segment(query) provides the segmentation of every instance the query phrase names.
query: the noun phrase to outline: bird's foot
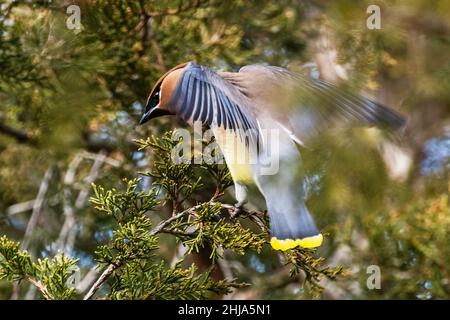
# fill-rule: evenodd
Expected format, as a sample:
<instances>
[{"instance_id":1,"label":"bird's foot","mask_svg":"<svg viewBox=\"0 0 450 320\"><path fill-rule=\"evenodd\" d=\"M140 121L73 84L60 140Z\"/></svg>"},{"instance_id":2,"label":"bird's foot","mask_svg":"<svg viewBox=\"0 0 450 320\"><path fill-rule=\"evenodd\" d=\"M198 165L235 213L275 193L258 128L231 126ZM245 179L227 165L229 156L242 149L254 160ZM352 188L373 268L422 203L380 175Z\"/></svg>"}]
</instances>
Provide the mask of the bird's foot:
<instances>
[{"instance_id":1,"label":"bird's foot","mask_svg":"<svg viewBox=\"0 0 450 320\"><path fill-rule=\"evenodd\" d=\"M239 217L243 212L243 208L244 204L245 203L239 202L235 204L235 208L230 217L231 219L235 219Z\"/></svg>"}]
</instances>

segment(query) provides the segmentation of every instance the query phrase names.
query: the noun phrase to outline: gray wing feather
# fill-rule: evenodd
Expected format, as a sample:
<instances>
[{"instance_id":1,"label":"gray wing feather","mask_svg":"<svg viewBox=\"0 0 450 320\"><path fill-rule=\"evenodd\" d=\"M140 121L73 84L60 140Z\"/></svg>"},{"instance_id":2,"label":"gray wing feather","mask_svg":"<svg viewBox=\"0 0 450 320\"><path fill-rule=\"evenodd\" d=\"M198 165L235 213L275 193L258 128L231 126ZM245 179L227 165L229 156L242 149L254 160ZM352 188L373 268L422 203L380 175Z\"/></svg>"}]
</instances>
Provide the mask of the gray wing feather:
<instances>
[{"instance_id":1,"label":"gray wing feather","mask_svg":"<svg viewBox=\"0 0 450 320\"><path fill-rule=\"evenodd\" d=\"M253 135L258 132L258 127L254 116L245 105L249 103L243 95L230 83L209 69L194 63L189 63L174 93L170 106L171 110L188 123L199 121L210 126L214 125L216 126L235 131L243 138L246 133L251 138L255 138Z\"/></svg>"},{"instance_id":2,"label":"gray wing feather","mask_svg":"<svg viewBox=\"0 0 450 320\"><path fill-rule=\"evenodd\" d=\"M263 112L269 113L275 119L288 128L299 140L303 141L311 136L337 124L347 123L352 125L379 126L395 129L401 128L405 123L404 118L393 110L353 92L350 88L338 86L323 80L314 79L307 75L299 73L295 73L280 67L259 65L250 65L241 68L235 76L240 88L252 99L258 101L257 104L265 105ZM289 101L284 105L280 105L279 101ZM265 91L271 93L265 95ZM282 99L289 96L287 100Z\"/></svg>"}]
</instances>

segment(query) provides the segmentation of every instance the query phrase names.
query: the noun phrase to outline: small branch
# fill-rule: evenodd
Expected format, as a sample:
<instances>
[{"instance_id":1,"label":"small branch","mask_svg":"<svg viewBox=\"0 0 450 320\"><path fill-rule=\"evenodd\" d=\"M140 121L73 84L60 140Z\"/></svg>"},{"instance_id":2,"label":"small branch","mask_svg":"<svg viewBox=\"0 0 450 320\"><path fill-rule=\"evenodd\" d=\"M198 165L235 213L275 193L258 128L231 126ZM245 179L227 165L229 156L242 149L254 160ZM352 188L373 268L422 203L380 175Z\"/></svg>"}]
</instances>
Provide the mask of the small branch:
<instances>
[{"instance_id":1,"label":"small branch","mask_svg":"<svg viewBox=\"0 0 450 320\"><path fill-rule=\"evenodd\" d=\"M215 201L216 200L225 194L224 193L219 187L216 187L216 188L215 192L210 201L211 202Z\"/></svg>"},{"instance_id":2,"label":"small branch","mask_svg":"<svg viewBox=\"0 0 450 320\"><path fill-rule=\"evenodd\" d=\"M33 209L35 202L35 200L29 200L31 201L27 201L19 203L9 206L6 210L6 214L10 216L21 213L22 212L28 211Z\"/></svg>"},{"instance_id":3,"label":"small branch","mask_svg":"<svg viewBox=\"0 0 450 320\"><path fill-rule=\"evenodd\" d=\"M47 189L48 191L49 182L53 174L53 166L51 166L46 172L41 182L38 193L37 197L34 202L33 209L32 213L25 232L24 238L21 245L21 250L25 250L28 248L31 238L32 234L34 230L37 225L41 212L42 207Z\"/></svg>"},{"instance_id":4,"label":"small branch","mask_svg":"<svg viewBox=\"0 0 450 320\"><path fill-rule=\"evenodd\" d=\"M165 228L166 229L161 230L161 233L163 233L175 235L181 237L187 237L191 236L195 234L195 232L184 232L177 230L173 229L169 229Z\"/></svg>"},{"instance_id":5,"label":"small branch","mask_svg":"<svg viewBox=\"0 0 450 320\"><path fill-rule=\"evenodd\" d=\"M98 273L97 266L89 270L89 271L79 283L76 288L79 293L83 293L92 286L97 277L99 272Z\"/></svg>"},{"instance_id":6,"label":"small branch","mask_svg":"<svg viewBox=\"0 0 450 320\"><path fill-rule=\"evenodd\" d=\"M150 42L155 55L159 66L161 71L165 73L166 71L167 73L167 68L165 62L162 49L161 48L159 45L159 44L154 37L152 32L150 32Z\"/></svg>"},{"instance_id":7,"label":"small branch","mask_svg":"<svg viewBox=\"0 0 450 320\"><path fill-rule=\"evenodd\" d=\"M84 300L88 300L92 298L92 297L104 282L108 280L115 270L122 266L124 262L122 261L115 264L110 264L103 272L97 280L90 289L88 293L85 295ZM198 206L193 207L182 212L166 220L161 223L150 232L151 235L155 235L163 231L165 227L174 221L183 217L189 214L194 211L200 207L200 205L196 205Z\"/></svg>"},{"instance_id":8,"label":"small branch","mask_svg":"<svg viewBox=\"0 0 450 320\"><path fill-rule=\"evenodd\" d=\"M120 267L121 267L122 263L117 263L119 264L110 264L103 272L84 297L83 300L90 300L104 282L112 275L114 271Z\"/></svg>"},{"instance_id":9,"label":"small branch","mask_svg":"<svg viewBox=\"0 0 450 320\"><path fill-rule=\"evenodd\" d=\"M51 299L49 292L48 294L48 289L39 281L32 278L27 275L24 276L25 280L29 282L37 288L43 295L47 300Z\"/></svg>"},{"instance_id":10,"label":"small branch","mask_svg":"<svg viewBox=\"0 0 450 320\"><path fill-rule=\"evenodd\" d=\"M17 141L21 143L30 142L35 142L31 134L23 130L14 128L5 124L1 122L0 123L0 133L9 136L13 138Z\"/></svg>"},{"instance_id":11,"label":"small branch","mask_svg":"<svg viewBox=\"0 0 450 320\"><path fill-rule=\"evenodd\" d=\"M102 160L104 163L109 165L113 167L121 167L119 166L123 163L122 162L113 158L109 157L103 157ZM98 160L99 156L99 154L98 153L94 153L83 151L81 154L84 159L90 159L95 161ZM104 150L100 151L103 152L104 152Z\"/></svg>"},{"instance_id":12,"label":"small branch","mask_svg":"<svg viewBox=\"0 0 450 320\"><path fill-rule=\"evenodd\" d=\"M151 235L155 235L162 232L168 225L174 221L179 219L190 214L194 212L198 209L205 204L201 204L190 208L181 212L162 222L157 226L150 232Z\"/></svg>"},{"instance_id":13,"label":"small branch","mask_svg":"<svg viewBox=\"0 0 450 320\"><path fill-rule=\"evenodd\" d=\"M165 233L180 234L175 231L170 231L165 228L175 221L189 215L193 213L200 208L206 204L202 203L178 213L158 224L155 228L150 231L150 235L155 235L159 233ZM108 266L93 285L87 294L85 295L84 300L88 300L92 298L95 293L100 287L103 283L107 281L114 271L121 267L126 261L120 261L117 263L108 265ZM238 209L235 206L221 203L221 208L228 210L230 214ZM244 216L260 215L260 212L247 212L243 211ZM217 202L210 201L207 203L214 206ZM190 235L184 233L181 235ZM260 223L264 225L262 221Z\"/></svg>"},{"instance_id":14,"label":"small branch","mask_svg":"<svg viewBox=\"0 0 450 320\"><path fill-rule=\"evenodd\" d=\"M47 190L48 190L49 182L53 174L53 166L51 166L46 172L41 182L38 193L37 197L34 201L32 214L29 220L21 246L21 250L27 250L29 246L33 233L38 223ZM35 283L33 278L28 278L28 281L35 285L30 287L26 295L26 299L33 300L36 292L35 286L42 292L44 296L48 299L48 293L43 291L42 287L39 286L40 283L35 281Z\"/></svg>"},{"instance_id":15,"label":"small branch","mask_svg":"<svg viewBox=\"0 0 450 320\"><path fill-rule=\"evenodd\" d=\"M142 29L141 48L140 53L139 51L139 56L143 56L147 47L147 42L149 41L156 57L157 62L161 71L165 73L167 70L164 59L163 52L160 47L159 44L154 37L153 33L150 26L150 19L152 18L152 14L147 13L145 9L145 5L144 0L140 0L141 16L142 20L140 24Z\"/></svg>"},{"instance_id":16,"label":"small branch","mask_svg":"<svg viewBox=\"0 0 450 320\"><path fill-rule=\"evenodd\" d=\"M139 0L140 10L141 8L142 28L141 49L139 52L139 56L143 56L145 52L147 45L147 41L149 37L149 21L151 17L152 16L148 14L145 9L145 5L144 0Z\"/></svg>"},{"instance_id":17,"label":"small branch","mask_svg":"<svg viewBox=\"0 0 450 320\"><path fill-rule=\"evenodd\" d=\"M172 200L172 216L176 215L178 211L178 202L176 198L174 197Z\"/></svg>"}]
</instances>

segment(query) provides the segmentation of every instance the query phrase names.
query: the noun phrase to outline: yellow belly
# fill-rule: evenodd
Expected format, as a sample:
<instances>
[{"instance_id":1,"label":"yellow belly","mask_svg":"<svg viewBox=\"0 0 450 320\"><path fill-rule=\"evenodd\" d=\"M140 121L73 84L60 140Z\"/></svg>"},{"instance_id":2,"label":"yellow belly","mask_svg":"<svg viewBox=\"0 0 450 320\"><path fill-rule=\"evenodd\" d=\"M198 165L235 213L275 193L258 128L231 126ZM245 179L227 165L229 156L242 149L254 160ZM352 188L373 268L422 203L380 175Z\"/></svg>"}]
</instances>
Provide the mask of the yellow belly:
<instances>
[{"instance_id":1,"label":"yellow belly","mask_svg":"<svg viewBox=\"0 0 450 320\"><path fill-rule=\"evenodd\" d=\"M323 241L323 234L317 234L319 235L304 238L302 239L288 239L280 240L275 237L272 237L270 243L273 249L278 250L284 251L298 247L307 248L315 248L321 246Z\"/></svg>"},{"instance_id":2,"label":"yellow belly","mask_svg":"<svg viewBox=\"0 0 450 320\"><path fill-rule=\"evenodd\" d=\"M233 132L220 128L214 130L216 139L216 140L224 156L227 166L234 181L244 182L248 184L253 182L252 167L250 153L248 148L242 140Z\"/></svg>"}]
</instances>

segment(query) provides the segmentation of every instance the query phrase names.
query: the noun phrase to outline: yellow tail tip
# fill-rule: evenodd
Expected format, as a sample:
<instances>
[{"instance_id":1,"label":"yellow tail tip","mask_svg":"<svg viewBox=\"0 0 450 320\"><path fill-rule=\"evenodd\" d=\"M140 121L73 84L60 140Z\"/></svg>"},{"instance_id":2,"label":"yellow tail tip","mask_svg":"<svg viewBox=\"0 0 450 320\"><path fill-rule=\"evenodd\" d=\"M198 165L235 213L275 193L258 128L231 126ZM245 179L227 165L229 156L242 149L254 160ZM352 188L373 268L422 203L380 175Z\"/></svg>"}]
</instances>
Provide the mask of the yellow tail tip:
<instances>
[{"instance_id":1,"label":"yellow tail tip","mask_svg":"<svg viewBox=\"0 0 450 320\"><path fill-rule=\"evenodd\" d=\"M273 249L285 251L296 247L309 248L315 248L321 246L323 242L323 234L317 234L319 235L304 238L302 239L288 239L280 240L275 237L271 237L270 243Z\"/></svg>"}]
</instances>

